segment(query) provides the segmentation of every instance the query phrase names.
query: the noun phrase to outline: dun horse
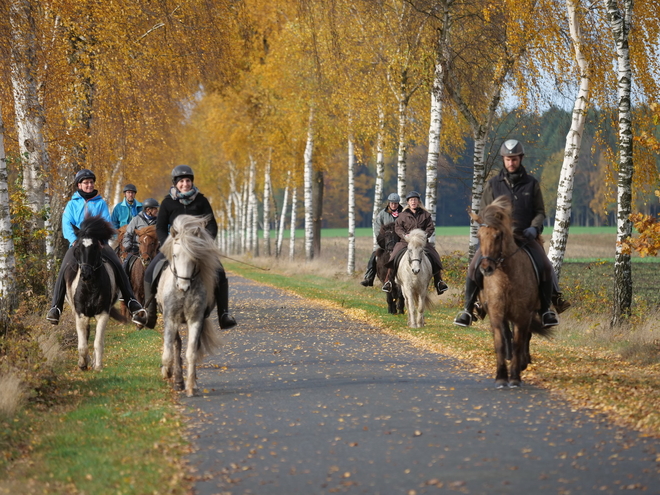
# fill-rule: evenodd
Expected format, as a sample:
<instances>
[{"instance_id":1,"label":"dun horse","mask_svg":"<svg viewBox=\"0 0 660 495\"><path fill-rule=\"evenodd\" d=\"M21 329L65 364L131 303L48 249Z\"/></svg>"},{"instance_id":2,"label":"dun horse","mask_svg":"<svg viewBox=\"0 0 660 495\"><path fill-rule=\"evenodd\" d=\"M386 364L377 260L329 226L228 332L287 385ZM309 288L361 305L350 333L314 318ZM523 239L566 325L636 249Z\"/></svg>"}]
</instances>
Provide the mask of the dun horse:
<instances>
[{"instance_id":1,"label":"dun horse","mask_svg":"<svg viewBox=\"0 0 660 495\"><path fill-rule=\"evenodd\" d=\"M194 394L196 378L196 365L206 355L214 352L221 344L215 326L210 318L210 313L215 304L214 291L217 270L221 267L220 253L214 241L205 228L208 219L186 215L179 215L174 221L170 229L170 235L161 250L169 263L169 267L163 271L159 282L157 299L162 311L164 324L162 366L162 374L165 379L173 378L175 389L180 390L184 387L181 357L182 341L178 325L185 324L188 330L186 355L187 363L187 376L185 384L186 395L190 397Z\"/></svg>"},{"instance_id":2,"label":"dun horse","mask_svg":"<svg viewBox=\"0 0 660 495\"><path fill-rule=\"evenodd\" d=\"M102 370L105 330L110 315L121 321L125 321L113 306L118 297L114 272L110 264L104 262L101 255L103 247L115 233L114 227L100 216L86 218L79 228L73 227L77 239L74 245L74 257L78 265L76 270L68 270L65 274L65 282L67 289L67 299L74 312L78 339L78 367L85 370L91 363L95 370ZM88 350L88 341L90 334L90 320L93 316L96 320L94 347L94 359L90 361Z\"/></svg>"},{"instance_id":3,"label":"dun horse","mask_svg":"<svg viewBox=\"0 0 660 495\"><path fill-rule=\"evenodd\" d=\"M424 326L424 310L431 305L431 300L428 294L428 286L433 275L431 263L424 251L427 240L426 233L420 229L414 229L405 237L408 243L406 253L401 257L397 271L396 280L401 286L408 312L408 325L412 328L419 328Z\"/></svg>"},{"instance_id":4,"label":"dun horse","mask_svg":"<svg viewBox=\"0 0 660 495\"><path fill-rule=\"evenodd\" d=\"M487 310L494 338L494 344L497 360L496 385L499 389L507 386L516 387L521 386L521 373L531 361L529 353L529 344L532 333L547 336L551 335L552 330L543 328L538 317L539 301L538 284L531 258L524 249L516 244L512 228L511 205L507 198L501 196L483 210L480 216L471 214L472 219L480 225L477 235L480 241L481 257L479 261L478 268L484 276L480 297ZM510 367L507 371L507 334L510 333L509 322L513 327Z\"/></svg>"},{"instance_id":5,"label":"dun horse","mask_svg":"<svg viewBox=\"0 0 660 495\"><path fill-rule=\"evenodd\" d=\"M381 230L378 236L379 247L376 251L377 262L376 264L377 276L383 285L386 279L388 270L386 266L390 258L393 248L399 240L399 237L394 230L394 222L382 226ZM394 280L392 283L392 290L386 293L386 297L388 308L388 313L393 314L404 314L404 298L399 284Z\"/></svg>"}]
</instances>

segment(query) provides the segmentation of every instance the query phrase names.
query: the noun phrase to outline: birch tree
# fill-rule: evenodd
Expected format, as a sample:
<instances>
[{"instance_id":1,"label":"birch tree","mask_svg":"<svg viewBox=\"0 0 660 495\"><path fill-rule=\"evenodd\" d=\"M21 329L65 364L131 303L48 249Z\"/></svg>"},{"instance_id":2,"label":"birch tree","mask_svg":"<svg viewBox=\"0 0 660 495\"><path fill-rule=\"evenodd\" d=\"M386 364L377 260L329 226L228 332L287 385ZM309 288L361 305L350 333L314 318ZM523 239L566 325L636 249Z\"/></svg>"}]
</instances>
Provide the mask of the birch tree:
<instances>
[{"instance_id":1,"label":"birch tree","mask_svg":"<svg viewBox=\"0 0 660 495\"><path fill-rule=\"evenodd\" d=\"M287 173L287 178L284 191L284 196L282 202L282 208L280 217L279 222L279 226L277 230L277 235L275 255L278 259L280 257L282 250L282 246L284 233L289 191L291 179L291 172L290 169Z\"/></svg>"},{"instance_id":2,"label":"birch tree","mask_svg":"<svg viewBox=\"0 0 660 495\"><path fill-rule=\"evenodd\" d=\"M16 306L17 299L16 295L15 262L13 238L10 210L8 186L8 177L6 165L6 160L4 140L4 125L2 115L2 107L0 104L0 323L5 324L8 320L13 310Z\"/></svg>"},{"instance_id":3,"label":"birch tree","mask_svg":"<svg viewBox=\"0 0 660 495\"><path fill-rule=\"evenodd\" d=\"M305 237L304 241L305 251L305 258L308 262L312 260L314 256L313 245L313 237L314 233L313 222L313 197L312 193L313 189L313 158L314 136L313 130L314 120L314 109L310 107L308 125L307 140L304 155L304 172L303 177L304 181L303 186L304 195L305 225Z\"/></svg>"},{"instance_id":4,"label":"birch tree","mask_svg":"<svg viewBox=\"0 0 660 495\"><path fill-rule=\"evenodd\" d=\"M263 234L265 253L267 256L271 256L270 223L271 225L270 219L271 183L271 167L272 149L269 149L269 153L264 173L263 213ZM278 215L276 211L274 215Z\"/></svg>"},{"instance_id":5,"label":"birch tree","mask_svg":"<svg viewBox=\"0 0 660 495\"><path fill-rule=\"evenodd\" d=\"M377 238L379 232L375 232L375 219L379 212L383 195L383 185L385 164L384 159L385 133L385 114L381 107L379 107L378 118L378 131L376 141L376 177L374 191L374 200L372 218L373 251L378 247Z\"/></svg>"},{"instance_id":6,"label":"birch tree","mask_svg":"<svg viewBox=\"0 0 660 495\"><path fill-rule=\"evenodd\" d=\"M296 225L297 217L296 219L297 205L297 188L294 183L292 187L291 212L290 238L289 249L289 260L293 262L295 259L295 243Z\"/></svg>"},{"instance_id":7,"label":"birch tree","mask_svg":"<svg viewBox=\"0 0 660 495\"><path fill-rule=\"evenodd\" d=\"M348 141L348 171L347 175L348 183L348 244L347 273L351 276L355 271L355 182L354 178L355 172L355 156L353 139L350 135Z\"/></svg>"}]
</instances>

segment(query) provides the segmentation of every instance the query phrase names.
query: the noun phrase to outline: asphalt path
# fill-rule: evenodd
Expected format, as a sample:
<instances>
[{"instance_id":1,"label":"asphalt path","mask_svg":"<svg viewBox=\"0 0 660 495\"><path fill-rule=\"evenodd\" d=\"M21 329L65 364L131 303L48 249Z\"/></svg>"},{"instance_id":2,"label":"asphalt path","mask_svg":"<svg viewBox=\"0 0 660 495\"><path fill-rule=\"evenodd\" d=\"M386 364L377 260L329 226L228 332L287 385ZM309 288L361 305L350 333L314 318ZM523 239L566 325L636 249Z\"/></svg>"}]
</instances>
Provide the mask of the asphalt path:
<instances>
[{"instance_id":1,"label":"asphalt path","mask_svg":"<svg viewBox=\"0 0 660 495\"><path fill-rule=\"evenodd\" d=\"M240 326L225 333L227 343L217 355L207 358L198 372L198 396L181 399L189 418L189 430L195 450L187 459L196 471L195 493L202 495L221 494L418 494L451 493L490 494L619 494L627 490L648 494L660 493L660 441L607 423L601 416L573 409L544 390L527 385L519 389L496 390L492 377L466 372L466 366L448 357L416 347L406 341L349 318L341 312L276 289L234 276L230 277L232 307Z\"/></svg>"}]
</instances>

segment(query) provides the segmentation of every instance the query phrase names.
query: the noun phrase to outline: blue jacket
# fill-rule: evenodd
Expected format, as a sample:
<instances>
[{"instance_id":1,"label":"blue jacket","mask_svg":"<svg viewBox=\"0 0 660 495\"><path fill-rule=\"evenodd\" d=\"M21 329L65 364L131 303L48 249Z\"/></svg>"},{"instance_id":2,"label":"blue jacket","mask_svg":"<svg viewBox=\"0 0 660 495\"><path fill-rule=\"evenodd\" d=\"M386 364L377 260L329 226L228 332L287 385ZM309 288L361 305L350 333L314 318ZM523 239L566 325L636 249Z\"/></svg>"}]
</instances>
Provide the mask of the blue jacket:
<instances>
[{"instance_id":1,"label":"blue jacket","mask_svg":"<svg viewBox=\"0 0 660 495\"><path fill-rule=\"evenodd\" d=\"M76 239L76 236L73 230L72 224L79 228L81 224L87 215L91 216L95 216L99 215L109 222L111 219L108 207L104 199L99 194L87 201L76 191L66 206L62 218L62 227L63 235L69 242L71 246Z\"/></svg>"},{"instance_id":2,"label":"blue jacket","mask_svg":"<svg viewBox=\"0 0 660 495\"><path fill-rule=\"evenodd\" d=\"M143 208L142 203L136 200L133 201L133 205L129 205L125 198L123 201L115 206L112 213L112 219L111 221L115 229L117 229L127 224L136 216L141 212Z\"/></svg>"}]
</instances>

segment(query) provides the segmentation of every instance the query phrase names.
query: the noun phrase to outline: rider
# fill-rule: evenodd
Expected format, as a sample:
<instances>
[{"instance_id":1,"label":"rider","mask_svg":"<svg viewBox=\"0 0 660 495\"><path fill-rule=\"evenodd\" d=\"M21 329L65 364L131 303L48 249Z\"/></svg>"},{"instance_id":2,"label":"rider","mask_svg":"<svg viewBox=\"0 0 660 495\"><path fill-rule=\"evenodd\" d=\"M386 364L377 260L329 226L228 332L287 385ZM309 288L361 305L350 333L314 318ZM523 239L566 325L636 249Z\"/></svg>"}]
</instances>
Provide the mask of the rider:
<instances>
[{"instance_id":1,"label":"rider","mask_svg":"<svg viewBox=\"0 0 660 495\"><path fill-rule=\"evenodd\" d=\"M418 229L425 231L428 240L435 232L435 226L431 214L423 207L419 193L415 191L412 191L406 195L407 205L395 221L395 231L401 240L394 247L389 261L386 265L388 269L385 282L382 288L383 291L388 292L392 291L392 284L390 280L391 274L393 268L399 252L407 248L406 236L413 230ZM447 285L441 278L441 274L442 264L438 253L433 245L428 241L424 250L431 263L434 280L434 285L439 296L449 289Z\"/></svg>"},{"instance_id":2,"label":"rider","mask_svg":"<svg viewBox=\"0 0 660 495\"><path fill-rule=\"evenodd\" d=\"M545 209L539 182L532 176L527 173L522 163L524 152L523 144L513 138L503 143L500 150L504 165L500 173L488 181L483 192L481 206L482 210L500 196L507 196L511 201L513 208L514 233L527 239L526 244L535 260L542 260L542 270L539 291L541 307L539 312L544 327L555 326L559 323L555 312L550 309L551 301L555 302L556 309L560 313L569 307L570 303L562 299L554 270L538 238L543 229L543 222L545 218ZM454 324L461 326L470 326L474 318L473 312L478 294L482 284L480 271L476 269L481 254L478 248L468 268L465 292L465 309L455 317ZM553 297L553 285L557 290Z\"/></svg>"},{"instance_id":3,"label":"rider","mask_svg":"<svg viewBox=\"0 0 660 495\"><path fill-rule=\"evenodd\" d=\"M123 246L127 253L135 254L139 254L139 248L137 236L135 234L136 230L152 225L156 224L159 207L160 206L157 200L153 198L146 198L142 204L144 209L130 221L126 229L122 242Z\"/></svg>"},{"instance_id":4,"label":"rider","mask_svg":"<svg viewBox=\"0 0 660 495\"><path fill-rule=\"evenodd\" d=\"M115 229L117 229L127 224L142 211L144 205L135 199L137 191L136 186L132 184L126 184L123 190L124 196L124 200L116 205L113 210L111 221Z\"/></svg>"},{"instance_id":5,"label":"rider","mask_svg":"<svg viewBox=\"0 0 660 495\"><path fill-rule=\"evenodd\" d=\"M62 227L63 235L70 243L70 247L67 251L63 260L53 292L52 306L47 315L47 319L54 325L58 325L61 314L66 293L64 278L66 270L75 270L77 263L74 257L73 246L76 241L76 235L72 226L79 228L86 216L101 216L110 223L110 214L106 203L95 188L95 173L85 168L76 174L74 181L77 186L77 190L67 204L62 217ZM128 301L127 306L130 312L134 323L142 325L146 322L146 312L135 298L129 281L120 260L113 249L107 243L103 248L102 255L105 261L109 261L114 271L116 280L124 301Z\"/></svg>"},{"instance_id":6,"label":"rider","mask_svg":"<svg viewBox=\"0 0 660 495\"><path fill-rule=\"evenodd\" d=\"M380 210L374 219L373 226L373 230L376 234L380 233L382 226L387 225L394 222L401 212L403 208L400 204L400 196L396 193L391 193L387 199L387 205L384 209ZM366 287L372 286L376 275L376 251L373 251L367 265L367 269L363 279L360 283Z\"/></svg>"},{"instance_id":7,"label":"rider","mask_svg":"<svg viewBox=\"0 0 660 495\"><path fill-rule=\"evenodd\" d=\"M207 230L215 240L218 231L217 224L210 204L206 197L193 185L194 177L193 169L186 165L178 165L171 172L173 185L168 196L163 199L158 213L156 227L157 233L161 246L164 244L169 234L169 228L177 216L185 214L197 216L209 216L210 219L206 226ZM159 276L164 263L164 256L161 251L149 265L145 274L145 300L149 303L147 309L148 315L147 328L154 328L156 321L156 314L154 300ZM228 313L228 297L229 293L228 282L224 269L222 268L218 271L215 291L215 295L219 324L221 329L230 329L237 324L235 319Z\"/></svg>"}]
</instances>

